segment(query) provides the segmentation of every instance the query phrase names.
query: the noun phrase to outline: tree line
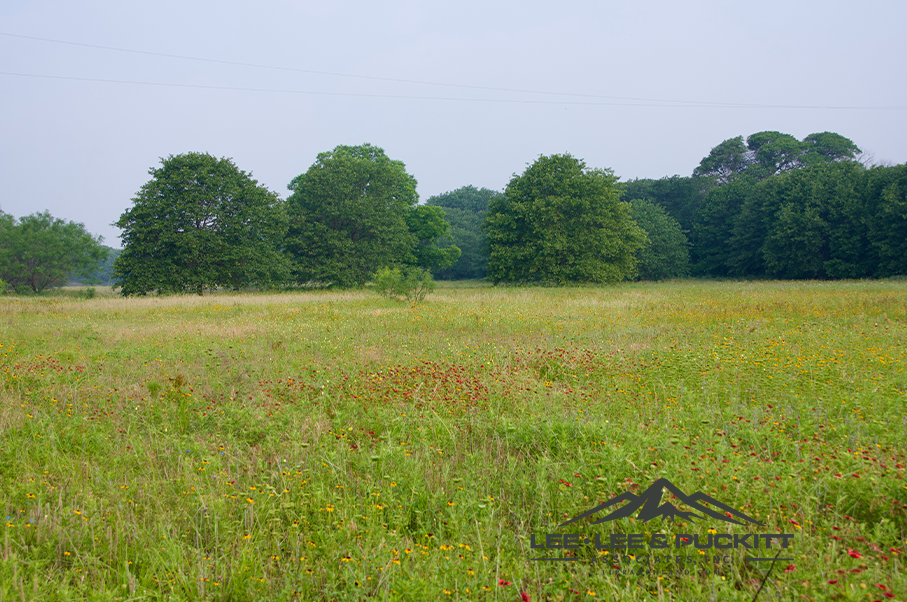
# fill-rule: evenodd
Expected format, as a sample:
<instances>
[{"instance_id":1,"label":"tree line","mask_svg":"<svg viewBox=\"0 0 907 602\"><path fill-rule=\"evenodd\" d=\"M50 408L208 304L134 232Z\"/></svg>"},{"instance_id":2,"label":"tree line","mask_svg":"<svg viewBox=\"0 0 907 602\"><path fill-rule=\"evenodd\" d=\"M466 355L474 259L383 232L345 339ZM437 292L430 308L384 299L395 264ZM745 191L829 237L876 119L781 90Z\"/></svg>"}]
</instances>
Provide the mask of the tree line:
<instances>
[{"instance_id":1,"label":"tree line","mask_svg":"<svg viewBox=\"0 0 907 602\"><path fill-rule=\"evenodd\" d=\"M782 132L768 131L728 139L713 148L690 175L611 183L646 236L635 244L633 232L610 224L610 237L635 245L636 269L624 269L620 279L656 280L687 276L798 279L827 279L881 277L907 274L907 165L868 167L859 161L862 151L854 142L834 132L813 133L800 140ZM505 229L515 223L514 211L526 213L529 205L514 184L552 162L543 156L521 176L514 178L503 194L468 187L428 200L443 207L452 224L452 241L465 249L478 248L468 277L489 277L495 281L596 281L609 278L567 273L563 266L577 263L576 248L601 249L603 245L589 232L601 232L569 221L570 206L581 194L536 187L531 194L538 202L536 224L545 214L545 226L524 234L524 239L534 241L513 257L513 264L531 266L547 253L556 257L559 269L527 268L534 271L518 275L503 268L495 257L521 246ZM440 277L459 278L464 266L456 264ZM562 219L559 226L552 219L551 205L556 205ZM563 233L570 232L574 250L566 248ZM486 219L489 205L493 207L492 216Z\"/></svg>"},{"instance_id":2,"label":"tree line","mask_svg":"<svg viewBox=\"0 0 907 602\"><path fill-rule=\"evenodd\" d=\"M863 278L907 274L907 165L866 167L857 160L861 151L851 140L830 132L812 134L801 140L775 131L728 139L712 149L690 176L620 182L611 170L592 168L569 154L541 156L501 192L467 186L418 202L415 178L376 145L341 146L319 155L311 167L291 181L284 201L230 161L197 152L163 158L116 224L123 230L123 251L111 254L79 224L57 220L45 212L17 220L0 214L0 277L18 290L36 291L77 278L113 279L124 295L293 286L358 286L370 281L381 267L420 281L429 273L440 279L488 279L496 283L534 283L609 282L684 277Z\"/></svg>"},{"instance_id":3,"label":"tree line","mask_svg":"<svg viewBox=\"0 0 907 602\"><path fill-rule=\"evenodd\" d=\"M625 183L624 199L646 198L659 205L679 223L690 243L690 274L702 277L744 277L790 279L876 278L907 274L907 165L867 167L857 160L861 150L851 141L835 133L812 134L799 141L789 135L776 132L760 132L747 137L730 138L711 150L689 178L676 176L659 180L635 180Z\"/></svg>"}]
</instances>

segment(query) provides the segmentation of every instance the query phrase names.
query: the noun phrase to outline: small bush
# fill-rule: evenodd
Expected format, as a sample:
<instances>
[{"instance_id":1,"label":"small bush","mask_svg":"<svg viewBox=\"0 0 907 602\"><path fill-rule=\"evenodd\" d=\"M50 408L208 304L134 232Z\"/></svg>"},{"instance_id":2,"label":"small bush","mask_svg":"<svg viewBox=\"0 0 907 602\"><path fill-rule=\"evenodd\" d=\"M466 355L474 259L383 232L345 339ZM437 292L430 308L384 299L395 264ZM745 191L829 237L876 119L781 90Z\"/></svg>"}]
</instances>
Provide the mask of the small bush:
<instances>
[{"instance_id":1,"label":"small bush","mask_svg":"<svg viewBox=\"0 0 907 602\"><path fill-rule=\"evenodd\" d=\"M402 278L401 271L397 268L384 267L378 270L374 275L372 279L375 290L385 297L393 297L397 295L396 290Z\"/></svg>"},{"instance_id":2,"label":"small bush","mask_svg":"<svg viewBox=\"0 0 907 602\"><path fill-rule=\"evenodd\" d=\"M377 271L373 278L373 283L377 291L385 297L405 300L414 304L422 302L428 294L435 290L436 285L429 271L421 268L398 268L384 267Z\"/></svg>"},{"instance_id":3,"label":"small bush","mask_svg":"<svg viewBox=\"0 0 907 602\"><path fill-rule=\"evenodd\" d=\"M0 295L5 294L7 290L7 283L2 279L0 279Z\"/></svg>"}]
</instances>

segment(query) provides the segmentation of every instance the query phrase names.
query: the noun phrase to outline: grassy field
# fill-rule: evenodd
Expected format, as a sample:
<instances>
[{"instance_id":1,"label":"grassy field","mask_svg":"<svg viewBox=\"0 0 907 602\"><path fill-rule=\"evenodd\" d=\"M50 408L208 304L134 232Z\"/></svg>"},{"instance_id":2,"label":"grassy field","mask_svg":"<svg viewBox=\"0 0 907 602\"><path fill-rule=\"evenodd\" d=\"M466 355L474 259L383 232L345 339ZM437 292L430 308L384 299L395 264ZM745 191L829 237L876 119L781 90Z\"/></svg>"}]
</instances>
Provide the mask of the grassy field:
<instances>
[{"instance_id":1,"label":"grassy field","mask_svg":"<svg viewBox=\"0 0 907 602\"><path fill-rule=\"evenodd\" d=\"M97 297L0 298L0 542L0 600L753 600L907 600L907 529L907 281L869 282L679 282L565 289L447 286L414 308L365 291L122 299L100 292ZM614 507L560 529L557 525L625 492L640 493L662 476L688 495L700 491L766 525L723 523L712 518L640 521L634 516L592 525ZM718 534L792 533L788 547L756 550L673 548L674 536L695 535L698 543ZM644 534L646 547L600 549L590 540L562 550L533 547L567 533L610 541L611 534ZM655 533L673 543L667 550L647 545ZM750 562L746 557L779 555L790 560Z\"/></svg>"}]
</instances>

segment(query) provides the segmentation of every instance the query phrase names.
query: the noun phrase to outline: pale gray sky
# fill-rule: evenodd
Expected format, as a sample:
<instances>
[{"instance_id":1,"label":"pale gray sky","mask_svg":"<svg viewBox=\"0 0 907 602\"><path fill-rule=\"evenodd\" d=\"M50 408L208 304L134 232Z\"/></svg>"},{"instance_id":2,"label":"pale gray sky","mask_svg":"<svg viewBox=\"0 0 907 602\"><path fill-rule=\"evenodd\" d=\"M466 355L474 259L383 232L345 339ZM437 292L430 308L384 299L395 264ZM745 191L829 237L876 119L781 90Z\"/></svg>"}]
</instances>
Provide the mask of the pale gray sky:
<instances>
[{"instance_id":1,"label":"pale gray sky","mask_svg":"<svg viewBox=\"0 0 907 602\"><path fill-rule=\"evenodd\" d=\"M569 152L595 167L611 167L622 180L690 174L711 148L728 138L773 129L799 137L828 130L849 137L878 161L907 162L907 83L903 66L907 48L905 0L730 2L726 1L506 1L246 1L0 0L0 209L17 217L46 209L58 217L82 222L112 246L120 246L116 221L162 157L194 150L233 158L237 165L285 199L287 183L310 166L318 153L342 144L375 143L418 179L421 199L466 185L499 189L541 154Z\"/></svg>"}]
</instances>

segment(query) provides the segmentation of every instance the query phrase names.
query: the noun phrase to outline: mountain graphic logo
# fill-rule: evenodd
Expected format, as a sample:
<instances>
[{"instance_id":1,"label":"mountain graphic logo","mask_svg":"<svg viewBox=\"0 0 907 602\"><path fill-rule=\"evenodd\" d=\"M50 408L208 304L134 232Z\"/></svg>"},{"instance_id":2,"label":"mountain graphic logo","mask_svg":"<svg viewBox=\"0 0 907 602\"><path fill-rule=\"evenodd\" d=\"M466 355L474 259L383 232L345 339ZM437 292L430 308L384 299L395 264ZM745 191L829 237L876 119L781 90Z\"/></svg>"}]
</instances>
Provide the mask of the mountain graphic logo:
<instances>
[{"instance_id":1,"label":"mountain graphic logo","mask_svg":"<svg viewBox=\"0 0 907 602\"><path fill-rule=\"evenodd\" d=\"M639 495L627 492L593 508L559 525L560 528L626 501L630 502L593 523L598 524L632 516L638 510L637 520L645 522L655 518L672 519L676 517L691 521L707 517L744 526L745 523L729 517L728 513L743 520L761 526L766 525L730 507L701 492L688 495L664 478L660 478ZM669 502L662 503L663 490L667 490L695 512L682 511ZM705 506L705 504L721 509L723 513Z\"/></svg>"}]
</instances>

